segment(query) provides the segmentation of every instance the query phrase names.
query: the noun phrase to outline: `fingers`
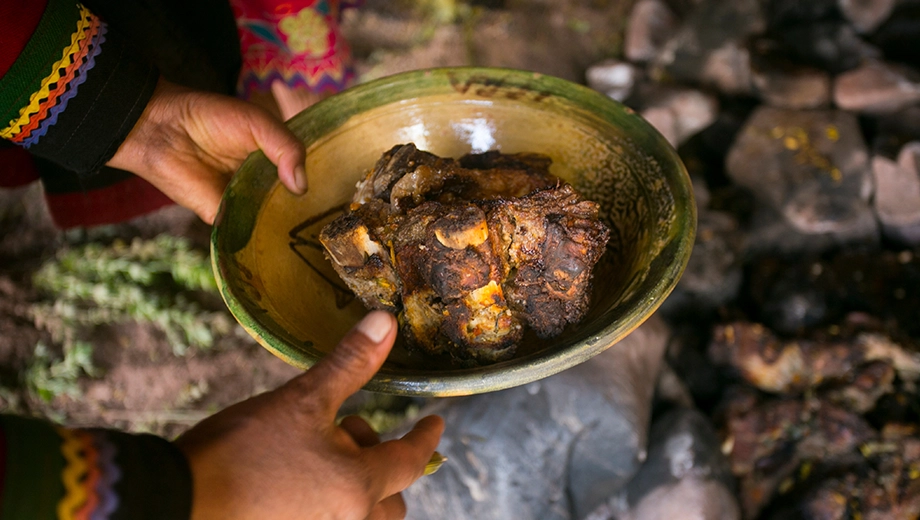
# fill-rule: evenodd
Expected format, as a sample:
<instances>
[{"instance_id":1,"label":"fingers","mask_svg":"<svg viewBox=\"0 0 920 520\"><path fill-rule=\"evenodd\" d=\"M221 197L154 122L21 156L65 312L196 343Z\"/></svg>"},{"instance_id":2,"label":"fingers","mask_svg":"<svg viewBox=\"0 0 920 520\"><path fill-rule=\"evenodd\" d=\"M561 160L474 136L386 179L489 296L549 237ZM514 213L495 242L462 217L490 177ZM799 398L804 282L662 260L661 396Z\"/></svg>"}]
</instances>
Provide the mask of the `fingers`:
<instances>
[{"instance_id":1,"label":"fingers","mask_svg":"<svg viewBox=\"0 0 920 520\"><path fill-rule=\"evenodd\" d=\"M271 85L271 91L279 109L283 120L287 120L318 101L323 97L304 88L293 88L289 86L282 81L276 80Z\"/></svg>"},{"instance_id":2,"label":"fingers","mask_svg":"<svg viewBox=\"0 0 920 520\"><path fill-rule=\"evenodd\" d=\"M423 475L424 469L438 445L444 426L443 420L437 416L428 416L419 421L412 430L400 439L384 442L368 449L369 453L367 460L376 474L385 475L386 478L378 479L376 483L383 486L379 491L378 496L389 496L402 491Z\"/></svg>"},{"instance_id":3,"label":"fingers","mask_svg":"<svg viewBox=\"0 0 920 520\"><path fill-rule=\"evenodd\" d=\"M379 436L375 430L362 418L353 414L342 419L340 427L346 431L359 446L364 447L370 447L379 444L380 440Z\"/></svg>"},{"instance_id":4,"label":"fingers","mask_svg":"<svg viewBox=\"0 0 920 520\"><path fill-rule=\"evenodd\" d=\"M250 129L258 147L277 168L280 181L293 193L302 194L307 190L307 180L304 166L306 154L303 142L292 133L285 125L281 124L265 110L257 109L252 112L250 123Z\"/></svg>"},{"instance_id":5,"label":"fingers","mask_svg":"<svg viewBox=\"0 0 920 520\"><path fill-rule=\"evenodd\" d=\"M365 520L397 520L405 518L407 511L405 502L401 494L397 493L377 503Z\"/></svg>"},{"instance_id":6,"label":"fingers","mask_svg":"<svg viewBox=\"0 0 920 520\"><path fill-rule=\"evenodd\" d=\"M396 334L396 324L394 316L384 311L372 311L363 318L342 340L329 354L304 374L294 379L285 386L288 391L295 392L300 398L304 405L314 409L322 416L318 419L331 422L344 401L367 383L384 362L393 344Z\"/></svg>"}]
</instances>

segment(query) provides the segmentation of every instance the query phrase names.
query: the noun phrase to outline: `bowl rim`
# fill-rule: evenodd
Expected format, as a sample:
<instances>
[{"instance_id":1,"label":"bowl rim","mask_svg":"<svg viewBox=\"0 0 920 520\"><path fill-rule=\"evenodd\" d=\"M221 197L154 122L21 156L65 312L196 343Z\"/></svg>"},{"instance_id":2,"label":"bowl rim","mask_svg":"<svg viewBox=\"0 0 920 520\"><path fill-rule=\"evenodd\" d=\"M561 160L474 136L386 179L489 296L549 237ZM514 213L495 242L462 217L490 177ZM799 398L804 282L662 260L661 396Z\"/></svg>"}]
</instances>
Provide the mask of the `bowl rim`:
<instances>
[{"instance_id":1,"label":"bowl rim","mask_svg":"<svg viewBox=\"0 0 920 520\"><path fill-rule=\"evenodd\" d=\"M654 146L648 152L662 167L663 177L674 195L674 217L670 241L659 253L659 257L669 249L669 261L660 278L632 304L622 320L612 322L586 341L581 349L562 349L534 354L488 366L441 371L421 377L421 371L411 370L398 373L384 366L363 388L368 391L415 396L461 396L494 391L522 385L550 376L579 364L610 348L633 331L654 313L676 286L688 262L695 239L697 221L695 204L689 175L677 152L655 128L629 108L601 93L582 85L556 77L531 71L494 67L441 67L404 72L362 83L325 99L303 111L285 124L295 132L314 131L312 138L302 136L307 147L331 130L339 127L351 117L367 109L386 105L399 100L406 87L418 88L420 82L433 87L452 88L458 80L496 82L515 87L539 85L541 94L561 97L568 102L583 106L611 125L623 127L625 122L643 132ZM210 245L212 268L220 294L234 317L249 334L266 349L293 366L307 370L320 359L307 359L300 350L291 347L285 339L264 326L250 310L224 274L225 248L228 233L223 224L234 203L230 194L239 186L253 187L247 177L257 177L258 173L246 174L246 165L266 158L259 150L250 155L232 178L223 196L212 228ZM315 114L329 112L334 103L339 103L338 118L325 118L325 127L319 128ZM277 176L259 183L266 190L278 183ZM361 101L373 104L366 108Z\"/></svg>"}]
</instances>

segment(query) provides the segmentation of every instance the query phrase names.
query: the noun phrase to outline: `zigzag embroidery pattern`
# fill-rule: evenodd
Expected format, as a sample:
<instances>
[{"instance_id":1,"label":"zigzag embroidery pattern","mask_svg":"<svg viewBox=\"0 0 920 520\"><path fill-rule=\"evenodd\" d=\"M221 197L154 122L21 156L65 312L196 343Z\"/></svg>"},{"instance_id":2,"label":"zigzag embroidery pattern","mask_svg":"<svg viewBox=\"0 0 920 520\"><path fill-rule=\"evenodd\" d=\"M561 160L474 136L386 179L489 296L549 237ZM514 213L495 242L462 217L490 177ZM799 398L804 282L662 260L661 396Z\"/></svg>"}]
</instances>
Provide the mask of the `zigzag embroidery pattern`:
<instances>
[{"instance_id":1,"label":"zigzag embroidery pattern","mask_svg":"<svg viewBox=\"0 0 920 520\"><path fill-rule=\"evenodd\" d=\"M92 512L97 509L99 502L97 487L101 474L98 463L99 456L98 451L93 445L93 440L91 435L85 432L80 432L86 447L86 462L88 466L88 471L85 479L81 485L87 490L87 497L85 502L73 515L73 520L90 520Z\"/></svg>"},{"instance_id":2,"label":"zigzag embroidery pattern","mask_svg":"<svg viewBox=\"0 0 920 520\"><path fill-rule=\"evenodd\" d=\"M95 431L91 433L95 440L95 445L98 451L98 466L101 472L101 477L97 483L95 491L99 501L98 509L92 513L88 520L108 520L119 507L120 501L115 489L115 485L121 478L120 468L115 464L116 448L106 437L102 431Z\"/></svg>"},{"instance_id":3,"label":"zigzag embroidery pattern","mask_svg":"<svg viewBox=\"0 0 920 520\"><path fill-rule=\"evenodd\" d=\"M31 116L29 121L21 129L18 135L13 138L14 141L19 142L26 137L36 128L44 117L49 107L53 106L58 96L67 89L67 85L74 77L82 63L82 59L92 42L92 38L98 30L98 24L92 24L78 39L79 49L72 58L70 63L66 67L64 76L55 83L49 86L50 91L47 98L40 102L39 111L36 115Z\"/></svg>"},{"instance_id":4,"label":"zigzag embroidery pattern","mask_svg":"<svg viewBox=\"0 0 920 520\"><path fill-rule=\"evenodd\" d=\"M76 94L76 87L85 80L86 71L95 66L94 57L99 54L106 26L84 6L80 5L80 17L75 31L72 35L70 45L64 48L61 59L52 65L51 74L43 79L40 88L30 96L29 104L21 109L19 118L10 122L8 127L0 131L1 137L29 146L37 142L37 138L46 133L48 124L33 137L31 132L45 120L49 111L61 105ZM61 111L57 110L54 116Z\"/></svg>"},{"instance_id":5,"label":"zigzag embroidery pattern","mask_svg":"<svg viewBox=\"0 0 920 520\"><path fill-rule=\"evenodd\" d=\"M76 520L74 513L88 502L87 481L89 474L90 466L86 460L90 458L96 459L95 449L88 440L88 436L80 432L61 428L58 432L64 440L61 451L66 461L66 465L62 473L62 479L65 489L65 494L58 503L57 510L57 515L60 520ZM94 493L94 489L90 488L90 493ZM91 451L92 455L88 457Z\"/></svg>"},{"instance_id":6,"label":"zigzag embroidery pattern","mask_svg":"<svg viewBox=\"0 0 920 520\"><path fill-rule=\"evenodd\" d=\"M93 36L93 40L89 47L89 53L82 66L75 70L73 80L66 84L66 91L58 99L55 105L50 101L46 104L50 107L47 111L48 117L40 120L40 125L29 138L22 141L22 145L27 149L38 142L56 122L60 114L64 112L70 99L76 96L80 85L84 83L87 77L87 72L95 66L95 59L100 53L105 40L106 24L99 22L98 32ZM44 118L45 111L41 114Z\"/></svg>"},{"instance_id":7,"label":"zigzag embroidery pattern","mask_svg":"<svg viewBox=\"0 0 920 520\"><path fill-rule=\"evenodd\" d=\"M296 68L285 64L280 64L275 60L271 60L267 63L258 63L250 64L250 68L240 77L239 86L242 91L259 90L267 90L275 80L279 80L291 87L305 87L314 92L330 91L335 92L343 90L354 77L354 71L341 55L334 54L309 66Z\"/></svg>"}]
</instances>

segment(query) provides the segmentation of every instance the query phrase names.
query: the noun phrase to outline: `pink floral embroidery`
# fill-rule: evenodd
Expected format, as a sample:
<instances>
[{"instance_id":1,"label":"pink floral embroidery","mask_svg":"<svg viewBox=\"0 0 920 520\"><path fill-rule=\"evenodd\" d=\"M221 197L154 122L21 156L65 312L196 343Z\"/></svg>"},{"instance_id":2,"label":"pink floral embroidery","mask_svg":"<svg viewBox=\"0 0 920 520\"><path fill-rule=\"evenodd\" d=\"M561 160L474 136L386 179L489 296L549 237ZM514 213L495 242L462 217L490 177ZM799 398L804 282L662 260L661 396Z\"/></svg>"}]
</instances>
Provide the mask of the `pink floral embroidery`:
<instances>
[{"instance_id":1,"label":"pink floral embroidery","mask_svg":"<svg viewBox=\"0 0 920 520\"><path fill-rule=\"evenodd\" d=\"M243 62L238 87L239 94L246 99L252 91L269 91L272 83L279 80L292 87L305 87L316 93L337 92L347 87L354 79L351 52L339 28L340 5L338 0L231 0L239 31Z\"/></svg>"}]
</instances>

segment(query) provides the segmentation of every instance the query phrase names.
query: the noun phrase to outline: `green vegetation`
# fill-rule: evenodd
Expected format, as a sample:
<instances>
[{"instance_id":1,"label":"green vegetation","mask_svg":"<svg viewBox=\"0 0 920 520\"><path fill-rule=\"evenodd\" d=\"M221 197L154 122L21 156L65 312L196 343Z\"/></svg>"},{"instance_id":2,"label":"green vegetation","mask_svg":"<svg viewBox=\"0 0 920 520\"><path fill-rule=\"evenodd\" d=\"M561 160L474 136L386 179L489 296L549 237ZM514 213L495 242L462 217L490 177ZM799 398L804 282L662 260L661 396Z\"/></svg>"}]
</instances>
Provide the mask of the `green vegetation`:
<instances>
[{"instance_id":1,"label":"green vegetation","mask_svg":"<svg viewBox=\"0 0 920 520\"><path fill-rule=\"evenodd\" d=\"M216 286L207 256L192 249L184 239L166 235L147 241L136 239L130 244L118 241L108 246L92 242L81 247L64 249L52 260L45 263L33 278L34 285L49 295L50 301L36 305L33 310L37 325L51 332L53 340L66 346L74 342L78 333L89 327L132 320L153 323L166 335L176 355L184 355L189 347L209 348L216 334L228 334L233 324L225 311L207 311L196 302L195 291L216 292Z\"/></svg>"},{"instance_id":2,"label":"green vegetation","mask_svg":"<svg viewBox=\"0 0 920 520\"><path fill-rule=\"evenodd\" d=\"M80 396L78 380L83 374L91 376L97 374L92 362L92 346L86 342L76 341L65 347L62 360L54 359L47 346L42 343L36 345L33 359L24 376L28 390L46 402L51 402L57 395L65 395L75 398Z\"/></svg>"},{"instance_id":3,"label":"green vegetation","mask_svg":"<svg viewBox=\"0 0 920 520\"><path fill-rule=\"evenodd\" d=\"M78 396L77 380L82 375L94 376L91 345L84 340L96 326L131 321L153 324L164 333L175 355L183 356L191 348L207 349L217 336L230 333L234 322L224 310L210 311L198 304L203 293L216 293L216 286L207 255L192 249L185 239L162 234L153 240L136 239L129 244L117 240L111 244L90 243L62 249L55 257L43 264L33 277L33 283L46 297L32 307L32 314L37 327L49 332L53 343L61 347L64 359L56 359L50 348L42 344L37 345L33 362L24 376L26 387L47 402L59 395Z\"/></svg>"}]
</instances>

